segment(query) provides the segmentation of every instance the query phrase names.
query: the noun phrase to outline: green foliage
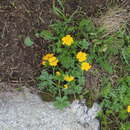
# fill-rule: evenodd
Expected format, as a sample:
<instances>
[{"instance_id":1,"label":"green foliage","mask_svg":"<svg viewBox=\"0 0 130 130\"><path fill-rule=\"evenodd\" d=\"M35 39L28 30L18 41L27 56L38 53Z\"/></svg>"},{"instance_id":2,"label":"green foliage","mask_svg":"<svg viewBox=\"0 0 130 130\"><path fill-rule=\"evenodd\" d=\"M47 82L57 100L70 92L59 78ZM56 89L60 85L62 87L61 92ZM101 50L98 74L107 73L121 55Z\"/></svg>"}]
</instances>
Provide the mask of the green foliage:
<instances>
[{"instance_id":1,"label":"green foliage","mask_svg":"<svg viewBox=\"0 0 130 130\"><path fill-rule=\"evenodd\" d=\"M96 35L95 34L95 29L94 25L91 20L87 19L85 19L81 20L81 22L79 24L79 28L81 32L84 36L84 37L88 38L88 36Z\"/></svg>"},{"instance_id":2,"label":"green foliage","mask_svg":"<svg viewBox=\"0 0 130 130\"><path fill-rule=\"evenodd\" d=\"M51 40L55 39L52 34L52 33L46 30L44 30L39 33L39 37L41 37L45 39L46 40Z\"/></svg>"},{"instance_id":3,"label":"green foliage","mask_svg":"<svg viewBox=\"0 0 130 130\"><path fill-rule=\"evenodd\" d=\"M53 6L53 12L59 17L65 20L66 18L66 16L65 16L63 11L55 6L54 4Z\"/></svg>"},{"instance_id":4,"label":"green foliage","mask_svg":"<svg viewBox=\"0 0 130 130\"><path fill-rule=\"evenodd\" d=\"M83 27L83 23L79 25L75 26L72 26L73 21L71 21L73 16L76 12L75 12L68 18L62 15L63 11L64 10L58 9L53 5L54 12L64 19L62 22L58 21L51 25L50 26L50 30L44 30L36 34L37 37L40 37L46 39L44 40L49 40L54 44L49 46L49 50L54 54L59 62L58 61L58 65L54 66L50 66L47 60L44 66L44 71L42 71L40 76L37 78L39 82L38 87L43 91L45 91L52 94L55 99L56 100L54 104L59 108L61 109L69 104L67 98L65 98L73 95L75 98L81 96L84 90L85 82L85 78L83 70L81 70L81 64L76 57L77 53L81 51L86 53L89 48L90 42L86 39L85 39L84 35L82 35L83 39L81 39L79 34L79 37L76 37L77 34L75 35L74 36L72 45L68 46L63 44L62 38L69 34L72 34L76 32L74 31L80 31L80 27L81 29ZM66 75L74 77L74 80L70 81L66 81L65 78ZM86 19L87 25L88 26L92 25L91 21ZM56 72L60 72L60 75L56 75ZM89 32L91 32L91 28L90 27ZM67 85L67 88L63 87Z\"/></svg>"},{"instance_id":5,"label":"green foliage","mask_svg":"<svg viewBox=\"0 0 130 130\"><path fill-rule=\"evenodd\" d=\"M66 96L62 97L63 98L59 97L56 97L56 101L54 102L54 106L59 109L63 110L64 108L69 106L70 104Z\"/></svg>"},{"instance_id":6,"label":"green foliage","mask_svg":"<svg viewBox=\"0 0 130 130\"><path fill-rule=\"evenodd\" d=\"M101 57L102 58L98 58L97 61L97 63L101 64L100 65L106 72L111 73L113 72L112 67L109 63L108 61Z\"/></svg>"},{"instance_id":7,"label":"green foliage","mask_svg":"<svg viewBox=\"0 0 130 130\"><path fill-rule=\"evenodd\" d=\"M33 45L33 42L30 37L26 37L24 41L24 44L29 47Z\"/></svg>"},{"instance_id":8,"label":"green foliage","mask_svg":"<svg viewBox=\"0 0 130 130\"><path fill-rule=\"evenodd\" d=\"M120 130L129 130L130 128L130 123L128 122L124 122L126 123L122 123L121 126Z\"/></svg>"},{"instance_id":9,"label":"green foliage","mask_svg":"<svg viewBox=\"0 0 130 130\"><path fill-rule=\"evenodd\" d=\"M66 20L66 17L64 12L64 8L62 0L57 0L58 5L59 3L60 8L57 8L54 2L53 7L53 12L59 17L65 20Z\"/></svg>"},{"instance_id":10,"label":"green foliage","mask_svg":"<svg viewBox=\"0 0 130 130\"><path fill-rule=\"evenodd\" d=\"M58 57L60 58L58 59L62 59L60 60L63 67L67 69L73 67L74 66L74 62L73 58L69 56L62 55ZM63 59L63 57L64 57L64 58Z\"/></svg>"},{"instance_id":11,"label":"green foliage","mask_svg":"<svg viewBox=\"0 0 130 130\"><path fill-rule=\"evenodd\" d=\"M126 77L125 77L119 80L118 86L112 87L113 86L109 83L102 89L101 94L103 98L103 100L101 104L102 106L105 110L104 112L100 113L100 117L102 118L102 126L109 125L107 124L108 120L107 119L111 117L115 118L116 117L115 127L117 124L118 126L118 128L122 130L122 129L126 130L128 130L124 128L126 128L130 129L130 126L126 123L127 124L122 123L127 120L129 117L130 116L127 111L127 108L130 104L130 86L129 81L130 83L130 77L128 76ZM119 121L121 122L118 122Z\"/></svg>"},{"instance_id":12,"label":"green foliage","mask_svg":"<svg viewBox=\"0 0 130 130\"><path fill-rule=\"evenodd\" d=\"M79 42L79 47L80 45L81 49L88 49L89 45L89 42L85 40L87 39L83 39L83 40Z\"/></svg>"},{"instance_id":13,"label":"green foliage","mask_svg":"<svg viewBox=\"0 0 130 130\"><path fill-rule=\"evenodd\" d=\"M122 49L122 55L124 60L126 64L129 64L130 60L130 44L129 46Z\"/></svg>"}]
</instances>

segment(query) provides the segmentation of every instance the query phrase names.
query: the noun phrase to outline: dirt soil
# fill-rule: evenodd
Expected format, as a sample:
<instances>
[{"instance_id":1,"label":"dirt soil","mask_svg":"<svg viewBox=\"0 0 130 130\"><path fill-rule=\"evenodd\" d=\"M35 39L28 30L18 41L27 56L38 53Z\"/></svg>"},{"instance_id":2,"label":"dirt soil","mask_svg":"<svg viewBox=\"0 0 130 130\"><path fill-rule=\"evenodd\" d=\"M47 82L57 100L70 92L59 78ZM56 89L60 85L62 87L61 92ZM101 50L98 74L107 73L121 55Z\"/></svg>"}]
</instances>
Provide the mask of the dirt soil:
<instances>
[{"instance_id":1,"label":"dirt soil","mask_svg":"<svg viewBox=\"0 0 130 130\"><path fill-rule=\"evenodd\" d=\"M49 24L56 20L54 19L56 18L52 11L52 1L48 0L0 0L0 82L3 82L10 83L10 86L15 86L15 87L20 84L24 85L28 84L33 86L34 84L35 86L35 77L39 74L39 70L41 69L40 63L40 59L41 57L47 50L48 43L42 39L35 39L34 36L37 31L47 28ZM67 12L72 12L79 6L83 7L85 9L87 15L91 15L95 13L97 11L97 7L99 8L104 6L106 2L107 1L96 0L93 2L89 1L90 3L91 4L87 4L88 0L79 1L77 2L73 0L71 0L66 8ZM24 44L24 40L26 36L28 36L32 37L34 41L34 45L31 47L26 47ZM96 8L95 5L95 1L96 3ZM87 5L89 5L88 9Z\"/></svg>"},{"instance_id":2,"label":"dirt soil","mask_svg":"<svg viewBox=\"0 0 130 130\"><path fill-rule=\"evenodd\" d=\"M40 39L37 39L34 43L33 47L27 47L23 44L25 36L30 36L34 37L33 35L38 31L45 28L52 22L53 16L51 9L51 6L52 2L47 0L16 0L3 0L1 1L0 2L0 81L3 82L9 82L13 84L11 85L22 83L34 83L34 78L40 68L38 61L39 57L45 52L47 44L44 40Z\"/></svg>"}]
</instances>

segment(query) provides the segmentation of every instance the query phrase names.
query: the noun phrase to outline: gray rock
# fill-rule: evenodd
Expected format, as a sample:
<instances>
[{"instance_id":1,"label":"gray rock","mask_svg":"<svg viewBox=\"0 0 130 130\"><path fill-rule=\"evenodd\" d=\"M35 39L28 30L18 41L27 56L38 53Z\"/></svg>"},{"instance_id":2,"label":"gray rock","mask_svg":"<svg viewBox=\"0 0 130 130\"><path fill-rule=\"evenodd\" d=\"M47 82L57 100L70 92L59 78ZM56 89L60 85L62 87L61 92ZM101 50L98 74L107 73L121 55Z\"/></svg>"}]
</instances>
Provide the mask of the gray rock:
<instances>
[{"instance_id":1,"label":"gray rock","mask_svg":"<svg viewBox=\"0 0 130 130\"><path fill-rule=\"evenodd\" d=\"M100 106L96 103L95 102L90 110L85 104L85 100L79 101L77 100L75 101L71 104L71 108L73 112L74 113L75 113L77 119L83 126L88 127L90 126L92 129L93 130L99 130L99 125L100 127L99 121L96 119L97 113L101 111L101 110Z\"/></svg>"},{"instance_id":2,"label":"gray rock","mask_svg":"<svg viewBox=\"0 0 130 130\"><path fill-rule=\"evenodd\" d=\"M84 104L79 102L80 101L74 101L71 106L67 108L62 111L57 109L54 107L52 102L43 102L40 98L40 97L34 94L32 94L25 88L24 92L4 92L0 93L0 130L98 130L99 128L99 121L95 118L98 111L100 110L98 105L96 104L93 105L92 109L88 109Z\"/></svg>"}]
</instances>

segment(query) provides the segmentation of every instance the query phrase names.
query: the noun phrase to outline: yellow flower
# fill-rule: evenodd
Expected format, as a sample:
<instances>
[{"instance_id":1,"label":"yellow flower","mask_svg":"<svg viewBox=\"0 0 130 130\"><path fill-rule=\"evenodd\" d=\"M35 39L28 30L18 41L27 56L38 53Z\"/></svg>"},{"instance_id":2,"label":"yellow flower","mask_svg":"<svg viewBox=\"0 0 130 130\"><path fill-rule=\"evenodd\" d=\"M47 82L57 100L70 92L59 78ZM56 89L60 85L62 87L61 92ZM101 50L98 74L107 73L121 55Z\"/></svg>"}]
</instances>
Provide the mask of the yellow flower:
<instances>
[{"instance_id":1,"label":"yellow flower","mask_svg":"<svg viewBox=\"0 0 130 130\"><path fill-rule=\"evenodd\" d=\"M56 73L57 76L60 76L61 74L58 70Z\"/></svg>"},{"instance_id":2,"label":"yellow flower","mask_svg":"<svg viewBox=\"0 0 130 130\"><path fill-rule=\"evenodd\" d=\"M68 89L66 88L70 87L66 84L64 86L64 88Z\"/></svg>"},{"instance_id":3,"label":"yellow flower","mask_svg":"<svg viewBox=\"0 0 130 130\"><path fill-rule=\"evenodd\" d=\"M91 65L89 63L85 62L84 61L81 65L81 69L87 71L91 68Z\"/></svg>"},{"instance_id":4,"label":"yellow flower","mask_svg":"<svg viewBox=\"0 0 130 130\"><path fill-rule=\"evenodd\" d=\"M58 60L55 56L52 57L48 59L50 65L53 66L57 66Z\"/></svg>"},{"instance_id":5,"label":"yellow flower","mask_svg":"<svg viewBox=\"0 0 130 130\"><path fill-rule=\"evenodd\" d=\"M66 75L64 78L64 80L70 82L74 80L74 78L75 77Z\"/></svg>"},{"instance_id":6,"label":"yellow flower","mask_svg":"<svg viewBox=\"0 0 130 130\"><path fill-rule=\"evenodd\" d=\"M76 58L80 61L78 62L82 62L86 60L87 58L87 54L81 51L77 53Z\"/></svg>"},{"instance_id":7,"label":"yellow flower","mask_svg":"<svg viewBox=\"0 0 130 130\"><path fill-rule=\"evenodd\" d=\"M41 60L47 60L55 55L53 54L49 53L47 54L41 58L43 59Z\"/></svg>"},{"instance_id":8,"label":"yellow flower","mask_svg":"<svg viewBox=\"0 0 130 130\"><path fill-rule=\"evenodd\" d=\"M41 64L44 65L46 64L46 61L42 61Z\"/></svg>"},{"instance_id":9,"label":"yellow flower","mask_svg":"<svg viewBox=\"0 0 130 130\"><path fill-rule=\"evenodd\" d=\"M127 111L130 112L130 106L128 106Z\"/></svg>"},{"instance_id":10,"label":"yellow flower","mask_svg":"<svg viewBox=\"0 0 130 130\"><path fill-rule=\"evenodd\" d=\"M66 36L62 38L62 44L65 45L69 46L74 42L73 38L69 35L66 35Z\"/></svg>"}]
</instances>

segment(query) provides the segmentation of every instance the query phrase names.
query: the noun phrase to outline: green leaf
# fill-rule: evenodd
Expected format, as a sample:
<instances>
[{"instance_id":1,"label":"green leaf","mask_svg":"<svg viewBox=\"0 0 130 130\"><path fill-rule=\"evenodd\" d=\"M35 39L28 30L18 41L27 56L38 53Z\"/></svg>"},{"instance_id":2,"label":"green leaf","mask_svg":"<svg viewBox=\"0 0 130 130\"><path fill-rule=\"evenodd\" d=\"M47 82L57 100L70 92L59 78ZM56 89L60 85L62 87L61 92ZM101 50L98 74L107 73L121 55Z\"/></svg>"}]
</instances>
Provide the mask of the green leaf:
<instances>
[{"instance_id":1,"label":"green leaf","mask_svg":"<svg viewBox=\"0 0 130 130\"><path fill-rule=\"evenodd\" d=\"M54 38L51 32L47 31L48 30L45 30L41 31L39 35L40 35L40 37L44 38L46 40L54 40Z\"/></svg>"},{"instance_id":2,"label":"green leaf","mask_svg":"<svg viewBox=\"0 0 130 130\"><path fill-rule=\"evenodd\" d=\"M121 110L119 113L119 118L123 120L125 120L128 116L128 114L126 110Z\"/></svg>"},{"instance_id":3,"label":"green leaf","mask_svg":"<svg viewBox=\"0 0 130 130\"><path fill-rule=\"evenodd\" d=\"M123 123L121 129L122 130L129 130L130 128L130 122L126 121L128 122Z\"/></svg>"},{"instance_id":4,"label":"green leaf","mask_svg":"<svg viewBox=\"0 0 130 130\"><path fill-rule=\"evenodd\" d=\"M30 37L26 37L24 41L24 44L29 47L33 45L33 42Z\"/></svg>"},{"instance_id":5,"label":"green leaf","mask_svg":"<svg viewBox=\"0 0 130 130\"><path fill-rule=\"evenodd\" d=\"M49 78L49 75L47 71L43 70L41 73L41 74L38 78L38 80L45 80Z\"/></svg>"},{"instance_id":6,"label":"green leaf","mask_svg":"<svg viewBox=\"0 0 130 130\"><path fill-rule=\"evenodd\" d=\"M46 88L48 84L47 81L43 81L45 82L41 82L38 84L38 88L43 89L45 86Z\"/></svg>"},{"instance_id":7,"label":"green leaf","mask_svg":"<svg viewBox=\"0 0 130 130\"><path fill-rule=\"evenodd\" d=\"M103 87L101 93L101 94L103 97L107 97L110 93L112 88L111 83L109 81L108 85Z\"/></svg>"},{"instance_id":8,"label":"green leaf","mask_svg":"<svg viewBox=\"0 0 130 130\"><path fill-rule=\"evenodd\" d=\"M90 33L94 32L95 28L91 20L87 19L83 19L80 23L79 27L81 30L82 31L85 33Z\"/></svg>"},{"instance_id":9,"label":"green leaf","mask_svg":"<svg viewBox=\"0 0 130 130\"><path fill-rule=\"evenodd\" d=\"M53 7L53 11L56 15L65 20L66 20L66 17L61 9L57 8L54 4Z\"/></svg>"},{"instance_id":10,"label":"green leaf","mask_svg":"<svg viewBox=\"0 0 130 130\"><path fill-rule=\"evenodd\" d=\"M127 76L126 79L126 81L130 87L130 76Z\"/></svg>"},{"instance_id":11,"label":"green leaf","mask_svg":"<svg viewBox=\"0 0 130 130\"><path fill-rule=\"evenodd\" d=\"M97 61L100 65L102 68L103 66L103 69L109 73L112 73L113 71L112 67L107 60L105 60L102 58L98 58Z\"/></svg>"},{"instance_id":12,"label":"green leaf","mask_svg":"<svg viewBox=\"0 0 130 130\"><path fill-rule=\"evenodd\" d=\"M66 96L62 97L56 97L56 101L54 102L54 106L59 109L63 110L64 108L69 106L70 104Z\"/></svg>"},{"instance_id":13,"label":"green leaf","mask_svg":"<svg viewBox=\"0 0 130 130\"><path fill-rule=\"evenodd\" d=\"M84 86L85 84L85 77L84 76L80 76L78 80L80 86Z\"/></svg>"},{"instance_id":14,"label":"green leaf","mask_svg":"<svg viewBox=\"0 0 130 130\"><path fill-rule=\"evenodd\" d=\"M73 93L75 93L80 94L82 89L82 87L78 86L73 86Z\"/></svg>"},{"instance_id":15,"label":"green leaf","mask_svg":"<svg viewBox=\"0 0 130 130\"><path fill-rule=\"evenodd\" d=\"M74 32L75 31L75 27L72 26L68 27L67 25L67 32L70 33Z\"/></svg>"},{"instance_id":16,"label":"green leaf","mask_svg":"<svg viewBox=\"0 0 130 130\"><path fill-rule=\"evenodd\" d=\"M78 78L82 76L82 70L80 69L79 71L78 68L75 67L72 71L71 69L71 74L74 75L76 76L74 77L78 77Z\"/></svg>"},{"instance_id":17,"label":"green leaf","mask_svg":"<svg viewBox=\"0 0 130 130\"><path fill-rule=\"evenodd\" d=\"M79 42L79 44L82 50L83 49L88 49L89 44L90 43L85 40L87 39L83 39L83 40Z\"/></svg>"},{"instance_id":18,"label":"green leaf","mask_svg":"<svg viewBox=\"0 0 130 130\"><path fill-rule=\"evenodd\" d=\"M74 59L72 57L68 56L60 56L60 59L62 66L66 68L67 70L69 67L73 67L74 65Z\"/></svg>"},{"instance_id":19,"label":"green leaf","mask_svg":"<svg viewBox=\"0 0 130 130\"><path fill-rule=\"evenodd\" d=\"M44 75L40 75L37 79L42 81L46 80L46 77Z\"/></svg>"},{"instance_id":20,"label":"green leaf","mask_svg":"<svg viewBox=\"0 0 130 130\"><path fill-rule=\"evenodd\" d=\"M64 10L64 8L62 0L57 0L57 1L63 10Z\"/></svg>"}]
</instances>

